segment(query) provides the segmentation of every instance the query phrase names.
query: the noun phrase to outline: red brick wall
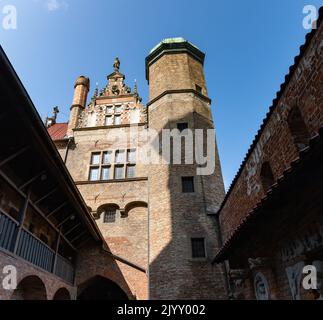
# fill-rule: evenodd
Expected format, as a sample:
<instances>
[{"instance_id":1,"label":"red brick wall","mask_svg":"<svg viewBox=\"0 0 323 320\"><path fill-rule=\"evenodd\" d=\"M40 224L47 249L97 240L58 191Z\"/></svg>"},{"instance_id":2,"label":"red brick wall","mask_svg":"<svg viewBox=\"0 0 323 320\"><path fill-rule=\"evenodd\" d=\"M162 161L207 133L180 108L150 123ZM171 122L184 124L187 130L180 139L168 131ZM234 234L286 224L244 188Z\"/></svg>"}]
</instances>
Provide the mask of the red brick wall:
<instances>
[{"instance_id":1,"label":"red brick wall","mask_svg":"<svg viewBox=\"0 0 323 320\"><path fill-rule=\"evenodd\" d=\"M20 282L28 277L32 276L34 279L37 278L38 282L43 283L46 291L44 295L36 291L39 290L35 287L34 293L30 291L28 295L30 299L37 299L37 294L40 299L48 298L46 300L53 300L54 296L59 289L65 288L69 293L71 298L74 299L76 296L76 288L70 285L56 276L50 273L46 272L41 269L36 267L29 263L11 254L4 251L0 250L0 300L4 300L17 299L22 295L17 293L12 290L4 290L2 286L3 275L2 272L4 267L10 265L16 267L17 271L17 282L18 288ZM31 291L34 289L30 288Z\"/></svg>"},{"instance_id":2,"label":"red brick wall","mask_svg":"<svg viewBox=\"0 0 323 320\"><path fill-rule=\"evenodd\" d=\"M321 23L319 28L313 36L304 52L302 57L291 71L285 87L282 90L274 104L273 110L259 135L256 143L249 154L229 192L220 212L220 219L223 235L223 240L226 241L230 235L245 217L265 195L260 176L262 164L268 160L275 180L280 177L283 173L290 165L293 160L298 157L298 150L296 146L287 121L289 115L292 109L298 106L310 137L315 135L320 127L323 123L323 57L323 27Z\"/></svg>"}]
</instances>

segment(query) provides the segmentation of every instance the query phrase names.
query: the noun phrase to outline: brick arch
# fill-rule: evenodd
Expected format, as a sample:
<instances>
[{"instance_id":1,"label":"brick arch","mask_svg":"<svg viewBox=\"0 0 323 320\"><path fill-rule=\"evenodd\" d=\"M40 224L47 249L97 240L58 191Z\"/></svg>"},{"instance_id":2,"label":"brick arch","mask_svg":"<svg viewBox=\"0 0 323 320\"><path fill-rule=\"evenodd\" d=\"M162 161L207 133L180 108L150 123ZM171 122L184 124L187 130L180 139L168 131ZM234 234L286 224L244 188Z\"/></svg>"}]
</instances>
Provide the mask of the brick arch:
<instances>
[{"instance_id":1,"label":"brick arch","mask_svg":"<svg viewBox=\"0 0 323 320\"><path fill-rule=\"evenodd\" d=\"M304 148L308 145L310 137L310 135L302 115L301 111L297 105L295 105L290 111L287 118L287 123L295 145L296 146L298 150L300 150Z\"/></svg>"},{"instance_id":2,"label":"brick arch","mask_svg":"<svg viewBox=\"0 0 323 320\"><path fill-rule=\"evenodd\" d=\"M69 291L65 288L61 287L63 288L58 289L54 295L53 300L61 300L59 301L66 300L71 300L71 296Z\"/></svg>"},{"instance_id":3,"label":"brick arch","mask_svg":"<svg viewBox=\"0 0 323 320\"><path fill-rule=\"evenodd\" d=\"M102 214L105 210L106 209L112 208L118 210L120 209L120 206L118 204L114 203L105 203L107 204L103 204L99 206L93 215L95 219L100 219L100 218Z\"/></svg>"},{"instance_id":4,"label":"brick arch","mask_svg":"<svg viewBox=\"0 0 323 320\"><path fill-rule=\"evenodd\" d=\"M275 181L272 169L270 164L268 161L264 161L261 167L260 174L260 178L264 192L266 193L275 182Z\"/></svg>"},{"instance_id":5,"label":"brick arch","mask_svg":"<svg viewBox=\"0 0 323 320\"><path fill-rule=\"evenodd\" d=\"M147 202L143 201L135 201L128 203L125 207L125 212L127 215L129 211L135 208L139 207L148 208L148 206Z\"/></svg>"},{"instance_id":6,"label":"brick arch","mask_svg":"<svg viewBox=\"0 0 323 320\"><path fill-rule=\"evenodd\" d=\"M11 300L47 300L47 292L45 284L41 278L35 275L29 275L25 277L18 283L17 287L14 291L11 296Z\"/></svg>"},{"instance_id":7,"label":"brick arch","mask_svg":"<svg viewBox=\"0 0 323 320\"><path fill-rule=\"evenodd\" d=\"M97 275L90 278L78 286L78 300L129 300L129 297L125 290L115 281L107 277L101 275Z\"/></svg>"}]
</instances>

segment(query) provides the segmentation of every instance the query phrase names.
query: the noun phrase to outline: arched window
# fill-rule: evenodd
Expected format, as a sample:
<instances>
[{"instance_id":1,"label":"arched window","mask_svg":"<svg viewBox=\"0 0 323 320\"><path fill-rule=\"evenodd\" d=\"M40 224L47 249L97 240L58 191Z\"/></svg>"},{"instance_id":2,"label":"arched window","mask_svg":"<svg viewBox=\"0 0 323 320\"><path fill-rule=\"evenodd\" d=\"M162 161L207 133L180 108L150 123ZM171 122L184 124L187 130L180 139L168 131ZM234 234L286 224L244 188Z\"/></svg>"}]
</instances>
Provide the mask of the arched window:
<instances>
[{"instance_id":1,"label":"arched window","mask_svg":"<svg viewBox=\"0 0 323 320\"><path fill-rule=\"evenodd\" d=\"M301 113L298 107L294 106L291 111L289 115L287 120L289 128L295 144L298 150L301 150L307 146L309 141L309 133L306 126Z\"/></svg>"},{"instance_id":2,"label":"arched window","mask_svg":"<svg viewBox=\"0 0 323 320\"><path fill-rule=\"evenodd\" d=\"M262 185L265 192L267 192L274 183L275 182L273 173L270 165L269 162L264 162L262 165L260 175Z\"/></svg>"}]
</instances>

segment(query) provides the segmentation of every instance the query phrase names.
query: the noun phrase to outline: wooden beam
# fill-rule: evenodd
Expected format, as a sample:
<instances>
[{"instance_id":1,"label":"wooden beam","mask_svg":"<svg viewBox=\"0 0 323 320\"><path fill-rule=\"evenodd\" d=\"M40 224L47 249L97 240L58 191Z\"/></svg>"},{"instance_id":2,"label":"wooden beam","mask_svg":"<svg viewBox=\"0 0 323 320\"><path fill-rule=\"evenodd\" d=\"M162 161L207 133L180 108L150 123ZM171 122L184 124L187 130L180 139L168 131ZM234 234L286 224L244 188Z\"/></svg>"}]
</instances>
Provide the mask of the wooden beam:
<instances>
[{"instance_id":1,"label":"wooden beam","mask_svg":"<svg viewBox=\"0 0 323 320\"><path fill-rule=\"evenodd\" d=\"M29 190L27 192L27 196L26 196L24 204L20 211L19 216L19 224L17 233L15 241L13 253L16 254L18 249L19 242L26 215L29 202L31 193L29 188Z\"/></svg>"},{"instance_id":2,"label":"wooden beam","mask_svg":"<svg viewBox=\"0 0 323 320\"><path fill-rule=\"evenodd\" d=\"M59 228L65 223L70 220L71 220L72 217L76 215L73 214L69 216L56 226L58 227L56 228Z\"/></svg>"},{"instance_id":3,"label":"wooden beam","mask_svg":"<svg viewBox=\"0 0 323 320\"><path fill-rule=\"evenodd\" d=\"M67 203L66 201L63 203L58 207L52 211L47 215L47 219L48 218L56 213L68 204Z\"/></svg>"},{"instance_id":4,"label":"wooden beam","mask_svg":"<svg viewBox=\"0 0 323 320\"><path fill-rule=\"evenodd\" d=\"M52 272L55 274L57 262L57 259L59 248L61 237L61 227L60 229L57 240L55 248L55 254L52 268Z\"/></svg>"},{"instance_id":5,"label":"wooden beam","mask_svg":"<svg viewBox=\"0 0 323 320\"><path fill-rule=\"evenodd\" d=\"M22 154L30 148L30 146L28 146L20 150L8 157L4 160L1 162L0 163L0 167L17 157Z\"/></svg>"},{"instance_id":6,"label":"wooden beam","mask_svg":"<svg viewBox=\"0 0 323 320\"><path fill-rule=\"evenodd\" d=\"M69 230L70 231L65 232L65 236L66 236L76 229L80 226L81 226L81 223L79 223L77 224Z\"/></svg>"},{"instance_id":7,"label":"wooden beam","mask_svg":"<svg viewBox=\"0 0 323 320\"><path fill-rule=\"evenodd\" d=\"M13 189L23 197L26 198L27 196L23 191L19 189L11 179L0 169L0 175ZM47 217L30 199L29 202L29 203L33 208L58 234L59 230ZM76 249L72 243L63 235L62 234L62 238L75 252L76 250Z\"/></svg>"},{"instance_id":8,"label":"wooden beam","mask_svg":"<svg viewBox=\"0 0 323 320\"><path fill-rule=\"evenodd\" d=\"M84 231L80 233L75 237L71 240L72 243L87 233L88 232Z\"/></svg>"},{"instance_id":9,"label":"wooden beam","mask_svg":"<svg viewBox=\"0 0 323 320\"><path fill-rule=\"evenodd\" d=\"M37 205L51 195L55 193L58 189L57 187L55 188L41 198L34 202L35 205Z\"/></svg>"},{"instance_id":10,"label":"wooden beam","mask_svg":"<svg viewBox=\"0 0 323 320\"><path fill-rule=\"evenodd\" d=\"M20 186L19 185L19 189L22 189L30 184L35 181L44 174L47 172L45 170L41 172L40 173L29 180Z\"/></svg>"}]
</instances>

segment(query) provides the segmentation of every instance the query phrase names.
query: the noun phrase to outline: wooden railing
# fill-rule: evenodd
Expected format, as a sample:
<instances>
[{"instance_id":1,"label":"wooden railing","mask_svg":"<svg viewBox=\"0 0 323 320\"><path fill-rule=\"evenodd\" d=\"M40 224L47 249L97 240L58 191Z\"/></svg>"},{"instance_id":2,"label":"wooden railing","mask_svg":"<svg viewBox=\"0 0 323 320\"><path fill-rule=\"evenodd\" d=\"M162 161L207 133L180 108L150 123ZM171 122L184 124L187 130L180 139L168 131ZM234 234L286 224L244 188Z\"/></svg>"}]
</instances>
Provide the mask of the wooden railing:
<instances>
[{"instance_id":1,"label":"wooden railing","mask_svg":"<svg viewBox=\"0 0 323 320\"><path fill-rule=\"evenodd\" d=\"M0 211L0 247L13 253L16 245L16 250L15 254L27 261L47 271L55 274L61 278L73 284L74 274L74 268L71 262L58 254L54 253L56 252L30 232L22 228L19 237L17 238L19 227L19 223L9 216ZM56 263L54 263L55 259L56 254ZM15 244L16 240L19 243Z\"/></svg>"},{"instance_id":2,"label":"wooden railing","mask_svg":"<svg viewBox=\"0 0 323 320\"><path fill-rule=\"evenodd\" d=\"M37 266L47 271L52 272L53 263L55 254L54 250L53 250L29 232L23 229L20 236L17 249L17 255Z\"/></svg>"},{"instance_id":3,"label":"wooden railing","mask_svg":"<svg viewBox=\"0 0 323 320\"><path fill-rule=\"evenodd\" d=\"M1 247L9 251L11 251L12 250L13 240L18 229L18 222L17 222L8 216L0 212L0 247Z\"/></svg>"},{"instance_id":4,"label":"wooden railing","mask_svg":"<svg viewBox=\"0 0 323 320\"><path fill-rule=\"evenodd\" d=\"M71 283L73 283L74 277L74 270L73 266L70 261L66 259L59 255L57 255L57 259L54 273L58 276L66 280Z\"/></svg>"}]
</instances>

